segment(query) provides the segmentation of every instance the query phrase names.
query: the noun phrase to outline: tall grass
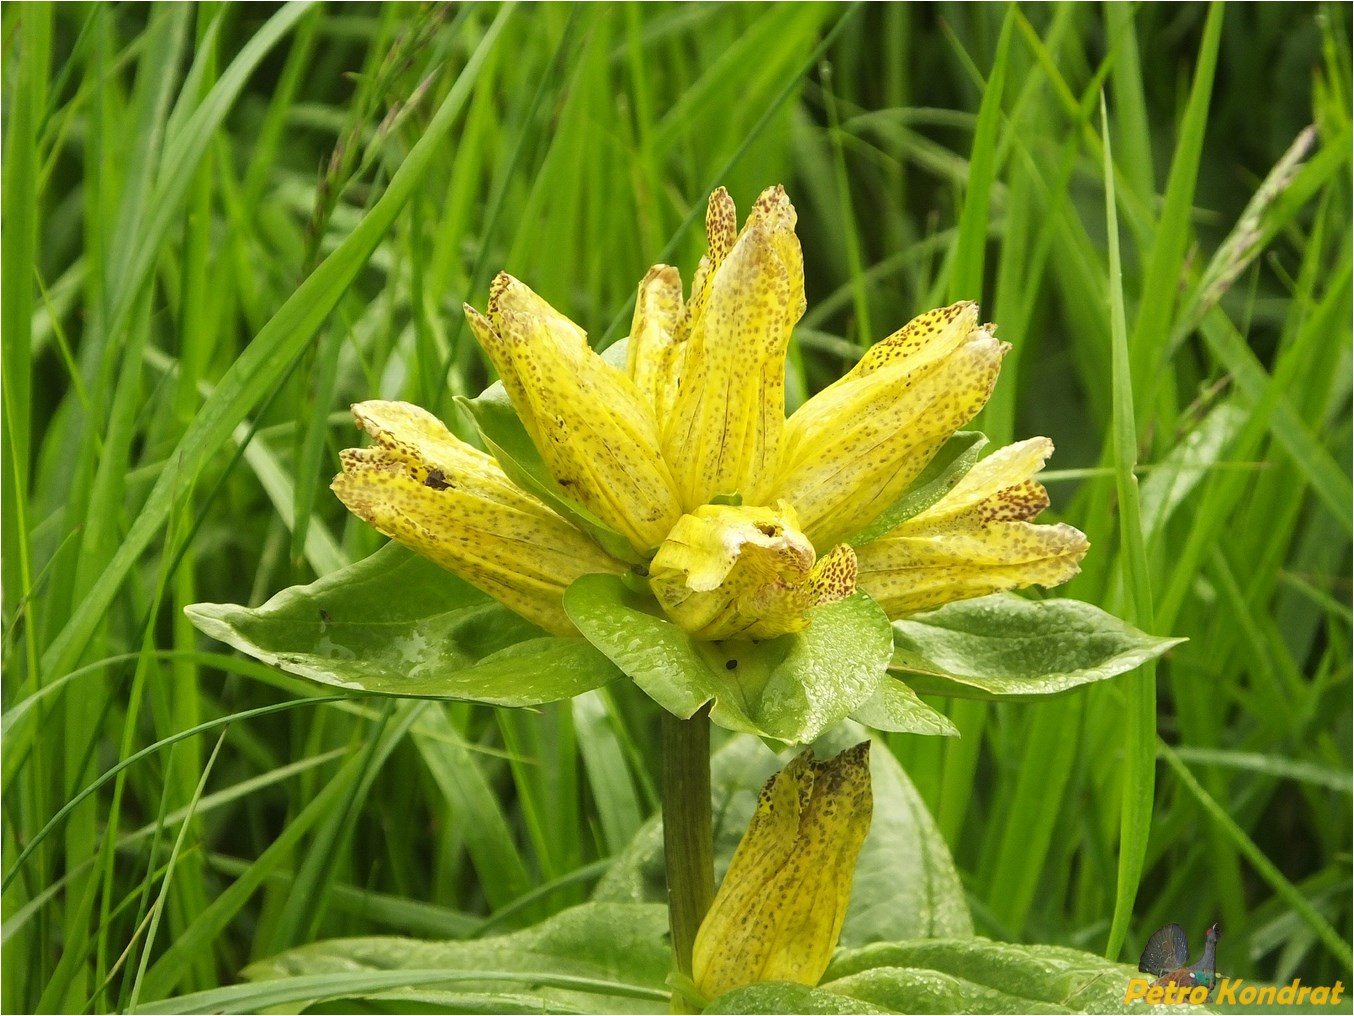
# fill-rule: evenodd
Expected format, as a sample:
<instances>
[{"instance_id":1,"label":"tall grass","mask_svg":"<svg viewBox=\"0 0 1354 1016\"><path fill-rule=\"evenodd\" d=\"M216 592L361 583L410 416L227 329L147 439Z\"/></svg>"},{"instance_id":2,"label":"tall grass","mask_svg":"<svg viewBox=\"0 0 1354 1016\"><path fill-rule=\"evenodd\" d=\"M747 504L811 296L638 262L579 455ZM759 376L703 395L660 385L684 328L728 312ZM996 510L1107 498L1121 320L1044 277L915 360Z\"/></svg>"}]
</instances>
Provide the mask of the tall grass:
<instances>
[{"instance_id":1,"label":"tall grass","mask_svg":"<svg viewBox=\"0 0 1354 1016\"><path fill-rule=\"evenodd\" d=\"M451 402L489 379L458 307L484 303L493 272L508 269L607 343L623 335L636 282L660 256L691 272L706 193L720 182L745 206L764 185L783 181L799 209L811 308L796 333L788 391L796 404L912 313L954 298L978 298L1014 349L981 424L998 442L1039 433L1054 438L1053 511L1091 535L1092 555L1066 592L1188 641L1150 672L1038 704L949 703L962 739L889 738L951 842L981 934L1079 946L1131 958L1159 925L1224 923L1221 963L1232 975L1350 981L1351 802L1350 505L1351 150L1349 8L1339 5L539 5L256 7L7 4L3 12L3 528L3 1006L6 1011L109 1011L227 982L250 960L319 937L380 931L454 938L522 925L577 901L655 805L657 709L625 685L534 712L333 697L200 640L180 611L196 600L253 602L372 552L382 542L327 494L338 450L353 442L345 405L372 396L419 401L462 429Z\"/></svg>"}]
</instances>

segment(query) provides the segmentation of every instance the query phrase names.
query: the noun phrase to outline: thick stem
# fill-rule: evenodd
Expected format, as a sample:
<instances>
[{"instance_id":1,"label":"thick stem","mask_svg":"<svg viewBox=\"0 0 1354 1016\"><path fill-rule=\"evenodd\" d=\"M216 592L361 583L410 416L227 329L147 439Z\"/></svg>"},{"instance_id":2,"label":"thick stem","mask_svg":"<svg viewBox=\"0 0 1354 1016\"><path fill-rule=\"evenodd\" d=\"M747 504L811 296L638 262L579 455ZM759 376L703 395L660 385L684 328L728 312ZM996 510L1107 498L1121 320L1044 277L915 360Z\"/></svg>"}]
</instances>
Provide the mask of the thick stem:
<instances>
[{"instance_id":1,"label":"thick stem","mask_svg":"<svg viewBox=\"0 0 1354 1016\"><path fill-rule=\"evenodd\" d=\"M665 711L662 715L663 762L662 781L664 842L671 936L677 970L690 978L692 971L692 951L696 934L713 898L714 892L708 707L685 721ZM680 998L674 998L674 1011L683 1011Z\"/></svg>"}]
</instances>

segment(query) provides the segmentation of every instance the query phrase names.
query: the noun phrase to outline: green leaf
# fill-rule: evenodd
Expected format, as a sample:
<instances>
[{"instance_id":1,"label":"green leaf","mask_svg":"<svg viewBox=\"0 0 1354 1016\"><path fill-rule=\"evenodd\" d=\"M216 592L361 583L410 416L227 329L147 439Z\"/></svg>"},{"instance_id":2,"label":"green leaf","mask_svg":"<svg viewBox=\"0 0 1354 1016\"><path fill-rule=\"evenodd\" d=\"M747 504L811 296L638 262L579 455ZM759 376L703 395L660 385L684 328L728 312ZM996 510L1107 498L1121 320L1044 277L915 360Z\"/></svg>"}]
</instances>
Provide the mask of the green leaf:
<instances>
[{"instance_id":1,"label":"green leaf","mask_svg":"<svg viewBox=\"0 0 1354 1016\"><path fill-rule=\"evenodd\" d=\"M820 988L815 988L789 982L767 982L747 986L725 993L703 1011L707 1013L734 1014L788 1013L841 1015L886 1013L890 1011L860 1000Z\"/></svg>"},{"instance_id":2,"label":"green leaf","mask_svg":"<svg viewBox=\"0 0 1354 1016\"><path fill-rule=\"evenodd\" d=\"M583 639L550 637L490 597L419 555L392 543L366 559L307 585L284 589L259 608L201 603L184 608L188 617L203 632L279 669L328 685L381 694L470 700L509 706L532 705L572 697L619 676L606 658Z\"/></svg>"},{"instance_id":3,"label":"green leaf","mask_svg":"<svg viewBox=\"0 0 1354 1016\"><path fill-rule=\"evenodd\" d=\"M907 491L868 526L849 541L853 547L860 547L884 535L897 526L939 502L972 469L988 439L982 432L957 432L945 443L909 487Z\"/></svg>"},{"instance_id":4,"label":"green leaf","mask_svg":"<svg viewBox=\"0 0 1354 1016\"><path fill-rule=\"evenodd\" d=\"M925 704L910 687L898 680L886 679L879 686L873 695L854 710L850 717L863 725L879 730L927 735L959 736L959 731L948 717Z\"/></svg>"},{"instance_id":5,"label":"green leaf","mask_svg":"<svg viewBox=\"0 0 1354 1016\"><path fill-rule=\"evenodd\" d=\"M844 921L840 945L853 948L873 942L941 936L951 938L973 934L964 892L945 842L915 788L895 758L878 743L870 754L874 804L872 826L859 854L851 901ZM751 818L763 783L793 757L793 752L772 753L762 741L748 737L736 737L711 757L716 876L722 879L734 851ZM595 900L666 901L661 819L657 816L648 822L598 885ZM855 723L843 722L813 745L817 757L826 757L859 742L865 734Z\"/></svg>"},{"instance_id":6,"label":"green leaf","mask_svg":"<svg viewBox=\"0 0 1354 1016\"><path fill-rule=\"evenodd\" d=\"M998 594L954 603L893 622L895 649L891 669L904 671L906 683L919 692L982 699L1027 699L1057 693L1122 674L1158 656L1184 639L1151 636L1088 603L1063 599L1033 601L1011 594Z\"/></svg>"},{"instance_id":7,"label":"green leaf","mask_svg":"<svg viewBox=\"0 0 1354 1016\"><path fill-rule=\"evenodd\" d=\"M457 397L456 402L468 415L478 430L486 446L512 482L535 496L587 534L614 558L632 563L642 563L646 559L634 550L626 539L608 526L585 507L562 493L526 430L501 381L490 386L474 399Z\"/></svg>"},{"instance_id":8,"label":"green leaf","mask_svg":"<svg viewBox=\"0 0 1354 1016\"><path fill-rule=\"evenodd\" d=\"M1129 981L1143 976L1129 966L1113 963L1092 954L1059 946L1006 944L979 938L877 944L837 955L819 989L845 995L891 1012L1042 1013L1078 1012L1113 1013L1142 1011L1143 1003L1124 1003ZM1204 1011L1193 1007L1180 1007L1179 1011Z\"/></svg>"},{"instance_id":9,"label":"green leaf","mask_svg":"<svg viewBox=\"0 0 1354 1016\"><path fill-rule=\"evenodd\" d=\"M273 1005L284 999L293 1006L336 997L407 998L397 978L374 979L394 971L417 972L417 998L437 1000L444 1011L476 1011L487 996L511 998L509 1011L522 1011L521 1005L534 1005L534 1011L595 1012L667 1012L670 990L663 984L671 964L665 907L651 904L588 903L565 911L530 929L472 941L424 941L394 936L330 940L294 949L245 969L245 976L258 983L214 991L216 1011L259 1011L235 1007L231 1002L257 998L260 988L274 983L278 990L266 996ZM168 1000L161 1011L211 1011L202 1006L182 1006L194 996Z\"/></svg>"},{"instance_id":10,"label":"green leaf","mask_svg":"<svg viewBox=\"0 0 1354 1016\"><path fill-rule=\"evenodd\" d=\"M891 648L887 620L879 606L862 594L810 610L811 623L806 631L761 642L743 640L699 641L659 616L653 599L629 588L621 578L605 575L582 576L565 591L565 610L581 632L662 707L685 719L712 700L711 720L726 728L766 736L793 744L812 740L870 697L885 675Z\"/></svg>"}]
</instances>

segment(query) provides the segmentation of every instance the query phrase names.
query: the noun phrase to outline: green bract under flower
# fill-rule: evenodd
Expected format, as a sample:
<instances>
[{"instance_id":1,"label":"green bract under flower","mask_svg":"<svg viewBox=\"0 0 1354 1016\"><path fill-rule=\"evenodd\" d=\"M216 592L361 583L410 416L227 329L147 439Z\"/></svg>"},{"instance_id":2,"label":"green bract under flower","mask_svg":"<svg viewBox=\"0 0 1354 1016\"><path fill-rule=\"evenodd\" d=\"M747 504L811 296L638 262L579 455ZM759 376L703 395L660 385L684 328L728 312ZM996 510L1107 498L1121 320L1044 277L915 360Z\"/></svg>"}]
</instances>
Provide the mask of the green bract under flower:
<instances>
[{"instance_id":1,"label":"green bract under flower","mask_svg":"<svg viewBox=\"0 0 1354 1016\"><path fill-rule=\"evenodd\" d=\"M653 608L697 640L768 640L807 629L816 610L861 591L877 601L891 618L987 593L1063 582L1076 573L1088 541L1069 525L1033 525L1048 496L1032 478L1052 449L1046 438L1023 442L956 470L917 510L899 511L939 451L987 402L1006 350L968 301L925 313L869 349L852 371L785 418L785 354L792 329L805 309L803 269L794 209L779 186L760 195L740 232L732 201L722 188L711 197L706 223L709 246L685 300L677 269L657 265L641 282L623 369L592 351L584 331L516 279L502 274L493 282L486 314L466 307L472 330L499 372L506 392L546 474L536 495L514 484L499 462L461 442L430 414L402 403L370 402L353 407L358 424L375 439L372 448L347 451L333 488L346 505L375 528L443 565L553 634L578 633L563 607L563 590L584 574L636 572L651 591Z\"/></svg>"}]
</instances>

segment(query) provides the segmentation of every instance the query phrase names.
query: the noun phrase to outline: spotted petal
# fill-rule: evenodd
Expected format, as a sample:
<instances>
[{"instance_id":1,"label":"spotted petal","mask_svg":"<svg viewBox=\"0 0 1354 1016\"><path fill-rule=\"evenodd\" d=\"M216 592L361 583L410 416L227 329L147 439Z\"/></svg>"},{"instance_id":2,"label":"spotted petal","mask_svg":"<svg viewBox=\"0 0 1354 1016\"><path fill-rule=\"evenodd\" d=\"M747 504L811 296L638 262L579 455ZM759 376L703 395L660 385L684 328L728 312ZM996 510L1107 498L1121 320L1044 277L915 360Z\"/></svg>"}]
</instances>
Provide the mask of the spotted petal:
<instances>
[{"instance_id":1,"label":"spotted petal","mask_svg":"<svg viewBox=\"0 0 1354 1016\"><path fill-rule=\"evenodd\" d=\"M814 761L811 752L802 753L763 787L755 814L732 859L725 878L696 937L693 953L693 980L708 999L743 985L778 980L814 986L823 975L839 938L854 877L855 861L871 824L872 800L868 755L870 742L866 741L826 761Z\"/></svg>"},{"instance_id":2,"label":"spotted petal","mask_svg":"<svg viewBox=\"0 0 1354 1016\"><path fill-rule=\"evenodd\" d=\"M457 439L436 417L416 406L399 402L369 401L352 407L358 426L373 437L373 446L341 452L342 470L331 487L348 508L379 531L455 573L546 630L561 635L577 634L562 607L563 590L578 576L598 572L619 574L625 567L536 499L513 485L492 458Z\"/></svg>"},{"instance_id":3,"label":"spotted petal","mask_svg":"<svg viewBox=\"0 0 1354 1016\"><path fill-rule=\"evenodd\" d=\"M803 630L810 624L805 612L811 607L843 599L855 591L855 556L850 547L843 544L817 562L813 547L798 529L793 509L783 502L773 508L706 505L681 518L650 564L650 587L669 618L696 638L709 641L734 638L765 639Z\"/></svg>"},{"instance_id":4,"label":"spotted petal","mask_svg":"<svg viewBox=\"0 0 1354 1016\"><path fill-rule=\"evenodd\" d=\"M655 418L661 421L669 418L678 393L686 344L678 340L686 327L681 278L676 268L664 265L652 267L640 284L627 349L627 373L638 389L643 400L652 408Z\"/></svg>"},{"instance_id":5,"label":"spotted petal","mask_svg":"<svg viewBox=\"0 0 1354 1016\"><path fill-rule=\"evenodd\" d=\"M855 369L803 405L789 420L777 494L793 503L816 547L829 546L856 534L907 490L947 439L982 409L995 383L1007 345L996 340L987 327L977 328L977 305L961 303L920 316L867 352Z\"/></svg>"},{"instance_id":6,"label":"spotted petal","mask_svg":"<svg viewBox=\"0 0 1354 1016\"><path fill-rule=\"evenodd\" d=\"M1083 533L1066 524L1036 525L1030 521L1049 504L1045 489L1031 478L1052 451L1052 442L1039 437L1004 448L978 463L949 494L931 507L858 550L859 585L894 618L951 602L1034 585L1053 586L1073 578L1089 545Z\"/></svg>"},{"instance_id":7,"label":"spotted petal","mask_svg":"<svg viewBox=\"0 0 1354 1016\"><path fill-rule=\"evenodd\" d=\"M735 208L722 187L711 196L707 220L709 252L698 271L683 328L679 329L681 377L669 411L661 419L663 452L673 471L683 508L689 511L722 495L740 493L746 503L768 503L772 490L784 427L784 363L790 332L804 311L802 255L794 233L795 213L782 188L774 187L760 195L742 231L734 239Z\"/></svg>"},{"instance_id":8,"label":"spotted petal","mask_svg":"<svg viewBox=\"0 0 1354 1016\"><path fill-rule=\"evenodd\" d=\"M628 539L637 551L657 547L680 514L671 472L659 453L658 429L652 410L628 376L602 359L588 346L585 333L523 284L503 273L492 286L488 318L468 307L464 308L473 331L499 372L508 393L537 449L563 491Z\"/></svg>"}]
</instances>

